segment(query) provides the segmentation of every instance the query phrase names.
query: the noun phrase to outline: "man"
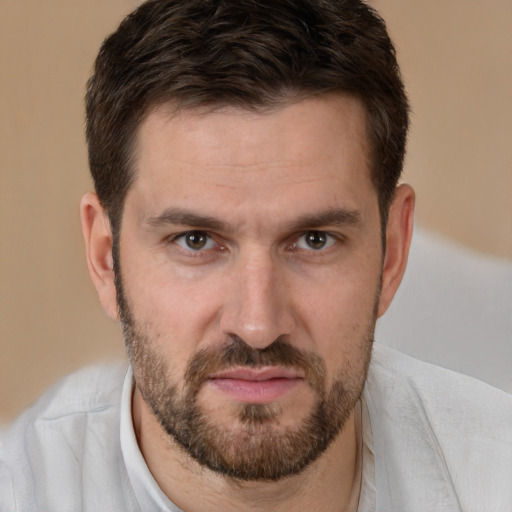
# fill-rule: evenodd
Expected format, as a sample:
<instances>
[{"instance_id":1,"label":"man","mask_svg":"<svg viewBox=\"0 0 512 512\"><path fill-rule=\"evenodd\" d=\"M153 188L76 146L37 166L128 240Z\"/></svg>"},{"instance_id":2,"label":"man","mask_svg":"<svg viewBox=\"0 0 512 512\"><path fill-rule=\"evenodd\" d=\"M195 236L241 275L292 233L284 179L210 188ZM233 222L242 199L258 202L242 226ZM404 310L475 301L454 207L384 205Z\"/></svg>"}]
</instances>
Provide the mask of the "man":
<instances>
[{"instance_id":1,"label":"man","mask_svg":"<svg viewBox=\"0 0 512 512\"><path fill-rule=\"evenodd\" d=\"M102 45L87 92L87 139L95 191L82 198L81 212L90 274L106 313L122 322L131 368L92 368L67 378L20 418L5 437L0 475L2 510L175 510L198 511L263 510L417 511L428 510L506 511L512 507L512 406L510 397L481 383L407 358L372 343L375 322L388 308L405 269L412 228L414 193L408 185L397 185L402 168L408 120L406 100L393 49L383 22L371 8L356 0L154 0L141 5Z\"/></svg>"}]
</instances>

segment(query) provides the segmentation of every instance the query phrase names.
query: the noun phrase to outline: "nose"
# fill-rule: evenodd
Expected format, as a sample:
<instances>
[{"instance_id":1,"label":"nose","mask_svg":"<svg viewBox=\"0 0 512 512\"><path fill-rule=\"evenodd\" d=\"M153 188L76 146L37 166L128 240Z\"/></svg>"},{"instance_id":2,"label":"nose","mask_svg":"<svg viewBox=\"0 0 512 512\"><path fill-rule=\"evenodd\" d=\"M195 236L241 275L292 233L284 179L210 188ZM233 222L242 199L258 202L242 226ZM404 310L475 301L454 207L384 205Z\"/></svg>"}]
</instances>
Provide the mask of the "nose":
<instances>
[{"instance_id":1,"label":"nose","mask_svg":"<svg viewBox=\"0 0 512 512\"><path fill-rule=\"evenodd\" d=\"M220 321L220 329L229 336L237 336L254 349L264 349L281 336L291 334L295 327L295 321L285 277L282 270L272 259L271 255L266 254L244 258L240 258L231 270L229 278L230 284L226 297L224 298Z\"/></svg>"}]
</instances>

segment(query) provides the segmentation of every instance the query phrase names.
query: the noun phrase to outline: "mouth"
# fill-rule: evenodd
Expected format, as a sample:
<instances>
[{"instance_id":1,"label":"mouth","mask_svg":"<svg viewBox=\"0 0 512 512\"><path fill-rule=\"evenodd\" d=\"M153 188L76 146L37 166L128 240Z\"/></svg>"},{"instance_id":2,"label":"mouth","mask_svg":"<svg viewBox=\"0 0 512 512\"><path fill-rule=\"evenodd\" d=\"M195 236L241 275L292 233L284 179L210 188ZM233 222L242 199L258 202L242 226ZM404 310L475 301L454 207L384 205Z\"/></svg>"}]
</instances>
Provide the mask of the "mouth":
<instances>
[{"instance_id":1,"label":"mouth","mask_svg":"<svg viewBox=\"0 0 512 512\"><path fill-rule=\"evenodd\" d=\"M279 399L304 382L304 375L295 369L280 367L265 367L261 368L237 368L219 372L211 376L208 380L208 384L216 390L236 401L249 404L266 404L271 403Z\"/></svg>"}]
</instances>

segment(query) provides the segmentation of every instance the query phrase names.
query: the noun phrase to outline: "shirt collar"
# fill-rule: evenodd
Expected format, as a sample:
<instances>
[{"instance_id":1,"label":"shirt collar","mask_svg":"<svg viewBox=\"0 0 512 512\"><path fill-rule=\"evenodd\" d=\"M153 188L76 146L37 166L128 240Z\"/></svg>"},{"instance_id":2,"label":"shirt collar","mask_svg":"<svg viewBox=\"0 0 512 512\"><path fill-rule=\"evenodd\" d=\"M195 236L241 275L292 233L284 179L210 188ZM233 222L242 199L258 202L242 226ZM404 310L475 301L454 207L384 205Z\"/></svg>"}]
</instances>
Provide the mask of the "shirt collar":
<instances>
[{"instance_id":1,"label":"shirt collar","mask_svg":"<svg viewBox=\"0 0 512 512\"><path fill-rule=\"evenodd\" d=\"M122 454L133 490L140 508L142 511L149 510L157 512L178 512L182 510L173 504L160 488L149 470L138 445L134 430L132 418L132 398L134 386L132 370L129 368L125 378L122 394L121 403L120 436Z\"/></svg>"}]
</instances>

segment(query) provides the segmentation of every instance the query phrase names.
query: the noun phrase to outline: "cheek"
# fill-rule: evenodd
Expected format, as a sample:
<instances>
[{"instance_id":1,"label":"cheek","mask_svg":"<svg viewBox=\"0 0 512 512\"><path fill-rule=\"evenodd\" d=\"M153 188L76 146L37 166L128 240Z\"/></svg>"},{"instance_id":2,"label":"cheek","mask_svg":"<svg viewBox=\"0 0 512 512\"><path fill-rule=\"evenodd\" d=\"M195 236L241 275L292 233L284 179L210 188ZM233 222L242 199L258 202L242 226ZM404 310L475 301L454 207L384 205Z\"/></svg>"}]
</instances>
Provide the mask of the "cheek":
<instances>
[{"instance_id":1,"label":"cheek","mask_svg":"<svg viewBox=\"0 0 512 512\"><path fill-rule=\"evenodd\" d=\"M310 279L307 288L302 290L300 295L304 311L309 312L313 322L322 328L335 330L350 328L356 328L359 323L367 323L368 317L373 316L379 288L380 270L377 264L346 265L342 268L317 276L317 279Z\"/></svg>"},{"instance_id":2,"label":"cheek","mask_svg":"<svg viewBox=\"0 0 512 512\"><path fill-rule=\"evenodd\" d=\"M145 261L133 254L122 261L123 287L137 330L144 334L145 341L157 355L165 360L170 374L183 374L187 363L194 352L198 350L206 340L216 339L212 324L219 308L215 301L215 289L208 279L188 279L173 272L172 268Z\"/></svg>"},{"instance_id":3,"label":"cheek","mask_svg":"<svg viewBox=\"0 0 512 512\"><path fill-rule=\"evenodd\" d=\"M179 281L165 282L158 280L152 283L150 279L146 279L142 287L133 286L132 291L126 292L132 295L133 313L137 321L143 323L159 333L159 337L166 338L171 337L186 343L191 342L202 332L216 314L216 308L213 294L207 293L204 283L180 283Z\"/></svg>"},{"instance_id":4,"label":"cheek","mask_svg":"<svg viewBox=\"0 0 512 512\"><path fill-rule=\"evenodd\" d=\"M302 294L303 298L300 305L300 314L303 323L309 331L309 337L315 345L313 349L324 359L331 375L348 366L358 366L363 356L368 340L372 337L375 321L375 309L379 286L380 272L377 266L368 266L361 268L346 269L332 274L322 287L320 283L306 294Z\"/></svg>"}]
</instances>

